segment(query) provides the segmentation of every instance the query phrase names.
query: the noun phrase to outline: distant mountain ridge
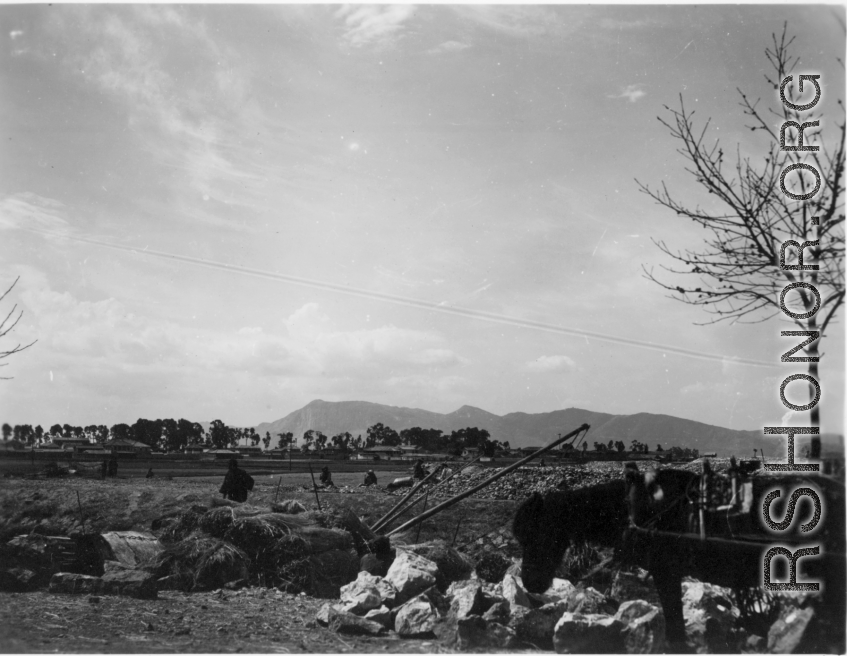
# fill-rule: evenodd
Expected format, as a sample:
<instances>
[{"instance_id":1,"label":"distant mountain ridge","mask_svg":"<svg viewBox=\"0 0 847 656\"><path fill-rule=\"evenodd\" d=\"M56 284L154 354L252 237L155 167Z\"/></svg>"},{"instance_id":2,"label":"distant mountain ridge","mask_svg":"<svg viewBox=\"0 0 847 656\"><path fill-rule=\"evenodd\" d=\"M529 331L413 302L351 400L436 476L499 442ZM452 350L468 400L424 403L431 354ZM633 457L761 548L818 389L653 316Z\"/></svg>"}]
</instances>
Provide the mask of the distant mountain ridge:
<instances>
[{"instance_id":1,"label":"distant mountain ridge","mask_svg":"<svg viewBox=\"0 0 847 656\"><path fill-rule=\"evenodd\" d=\"M541 446L585 423L591 426L586 438L591 450L594 441L606 443L610 440L622 440L628 447L633 439L648 444L653 451L659 443L665 450L673 446L696 448L702 453L715 452L720 456L752 457L754 448L763 449L766 455L776 456L785 452L785 442L763 435L761 431L744 431L730 429L667 415L640 413L629 415L616 415L574 408L534 414L517 412L500 416L466 404L452 413L445 414L419 409L384 405L362 401L331 402L316 400L278 420L259 424L254 429L263 436L270 431L275 446L277 433L290 432L299 440L307 429L318 430L329 436L346 431L365 437L368 426L381 422L397 431L414 427L439 429L447 433L467 427L475 427L487 429L493 439L510 442L511 446ZM837 448L844 449L840 442Z\"/></svg>"}]
</instances>

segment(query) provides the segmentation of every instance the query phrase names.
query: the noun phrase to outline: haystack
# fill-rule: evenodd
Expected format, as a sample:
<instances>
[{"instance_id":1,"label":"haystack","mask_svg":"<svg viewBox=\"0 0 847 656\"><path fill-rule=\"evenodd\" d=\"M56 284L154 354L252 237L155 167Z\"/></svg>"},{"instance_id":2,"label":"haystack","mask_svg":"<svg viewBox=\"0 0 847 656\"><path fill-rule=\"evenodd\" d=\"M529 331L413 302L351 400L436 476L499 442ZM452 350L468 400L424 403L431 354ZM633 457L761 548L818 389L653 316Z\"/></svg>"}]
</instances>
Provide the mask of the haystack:
<instances>
[{"instance_id":1,"label":"haystack","mask_svg":"<svg viewBox=\"0 0 847 656\"><path fill-rule=\"evenodd\" d=\"M177 584L174 586L187 591L215 589L229 582L249 577L250 560L244 552L228 542L199 533L195 533L175 544L167 546L158 556L155 563L156 573L161 577L168 577Z\"/></svg>"}]
</instances>

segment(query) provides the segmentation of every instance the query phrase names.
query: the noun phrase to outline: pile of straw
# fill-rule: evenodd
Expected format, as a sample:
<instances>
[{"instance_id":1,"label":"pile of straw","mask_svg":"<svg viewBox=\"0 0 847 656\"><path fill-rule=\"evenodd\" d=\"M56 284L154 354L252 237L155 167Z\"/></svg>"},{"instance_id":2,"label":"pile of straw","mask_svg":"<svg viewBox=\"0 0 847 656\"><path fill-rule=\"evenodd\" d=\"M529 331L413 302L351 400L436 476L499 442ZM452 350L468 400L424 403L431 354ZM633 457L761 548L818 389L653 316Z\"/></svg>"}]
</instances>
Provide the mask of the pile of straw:
<instances>
[{"instance_id":1,"label":"pile of straw","mask_svg":"<svg viewBox=\"0 0 847 656\"><path fill-rule=\"evenodd\" d=\"M177 587L186 591L210 590L221 586L230 581L247 578L249 574L250 560L244 552L228 542L196 532L184 539L165 548L155 561L154 568L160 577L172 577Z\"/></svg>"}]
</instances>

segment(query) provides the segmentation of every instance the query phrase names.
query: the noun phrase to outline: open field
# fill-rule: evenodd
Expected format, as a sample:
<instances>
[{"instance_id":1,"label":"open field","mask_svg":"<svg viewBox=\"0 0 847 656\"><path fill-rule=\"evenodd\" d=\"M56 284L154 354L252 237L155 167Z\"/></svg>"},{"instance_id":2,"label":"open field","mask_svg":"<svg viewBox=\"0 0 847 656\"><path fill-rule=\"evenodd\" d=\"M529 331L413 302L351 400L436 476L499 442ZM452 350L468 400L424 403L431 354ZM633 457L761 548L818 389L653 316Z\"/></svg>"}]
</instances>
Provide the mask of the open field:
<instances>
[{"instance_id":1,"label":"open field","mask_svg":"<svg viewBox=\"0 0 847 656\"><path fill-rule=\"evenodd\" d=\"M444 650L437 641L341 636L314 624L314 615L325 600L252 587L238 592L227 591L192 593L161 591L158 600L149 601L104 595L97 604L89 603L86 595L60 595L43 592L15 594L0 592L0 651L5 652L325 652L435 652ZM152 520L172 510L206 502L210 496L218 497L221 475L208 477L98 480L73 477L35 480L0 478L0 541L34 529L54 535L121 530L149 531ZM509 523L515 503L467 500L422 525L419 541L440 537L459 545L492 528ZM279 499L297 499L308 508L316 508L314 491L301 489L312 481L302 473L258 476L249 502L260 506L272 502L280 485ZM382 492L362 490L363 494L319 493L323 509L350 508L371 524L400 499ZM363 473L333 473L337 485L359 485ZM405 475L404 471L379 472L381 483L396 475Z\"/></svg>"}]
</instances>

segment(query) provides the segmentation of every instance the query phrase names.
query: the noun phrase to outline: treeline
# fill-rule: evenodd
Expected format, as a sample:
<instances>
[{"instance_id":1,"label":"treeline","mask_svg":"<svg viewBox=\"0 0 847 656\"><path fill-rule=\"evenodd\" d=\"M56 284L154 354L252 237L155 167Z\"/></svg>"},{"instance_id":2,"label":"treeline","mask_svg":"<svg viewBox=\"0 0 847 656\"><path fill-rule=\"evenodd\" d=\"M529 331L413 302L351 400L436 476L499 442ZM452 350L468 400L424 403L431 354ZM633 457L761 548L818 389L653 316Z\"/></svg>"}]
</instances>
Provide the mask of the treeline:
<instances>
[{"instance_id":1,"label":"treeline","mask_svg":"<svg viewBox=\"0 0 847 656\"><path fill-rule=\"evenodd\" d=\"M378 446L390 447L405 446L413 446L427 452L444 453L452 455L460 455L465 449L476 450L484 455L491 456L510 448L508 443L491 440L488 430L471 427L465 428L446 434L438 429L425 429L418 427L403 429L399 433L390 427L377 423L369 427L364 438L360 435L354 438L349 432L340 433L329 438L320 431L310 430L305 432L300 447L303 451L314 449L320 451L328 445L343 451L366 449ZM280 448L285 448L292 438L291 433L277 434L281 441Z\"/></svg>"},{"instance_id":2,"label":"treeline","mask_svg":"<svg viewBox=\"0 0 847 656\"><path fill-rule=\"evenodd\" d=\"M634 439L628 449L623 441L617 441L609 440L608 443L598 442L593 443L594 450L598 452L612 452L616 451L620 453L627 451L631 453L648 453L649 449L648 445ZM677 458L681 459L686 458L694 459L699 457L699 450L675 446L666 451L660 444L656 445L655 453L664 453L675 459Z\"/></svg>"},{"instance_id":3,"label":"treeline","mask_svg":"<svg viewBox=\"0 0 847 656\"><path fill-rule=\"evenodd\" d=\"M7 424L2 425L3 440L14 439L29 445L47 443L55 438L76 439L85 439L93 443L104 443L113 439L129 439L144 443L152 448L167 451L180 450L189 445L206 443L206 434L201 424L184 419L159 419L155 420L139 419L132 425L122 423L111 426L101 425L78 426L54 424L46 431L40 424L34 427L28 424L11 426Z\"/></svg>"}]
</instances>

